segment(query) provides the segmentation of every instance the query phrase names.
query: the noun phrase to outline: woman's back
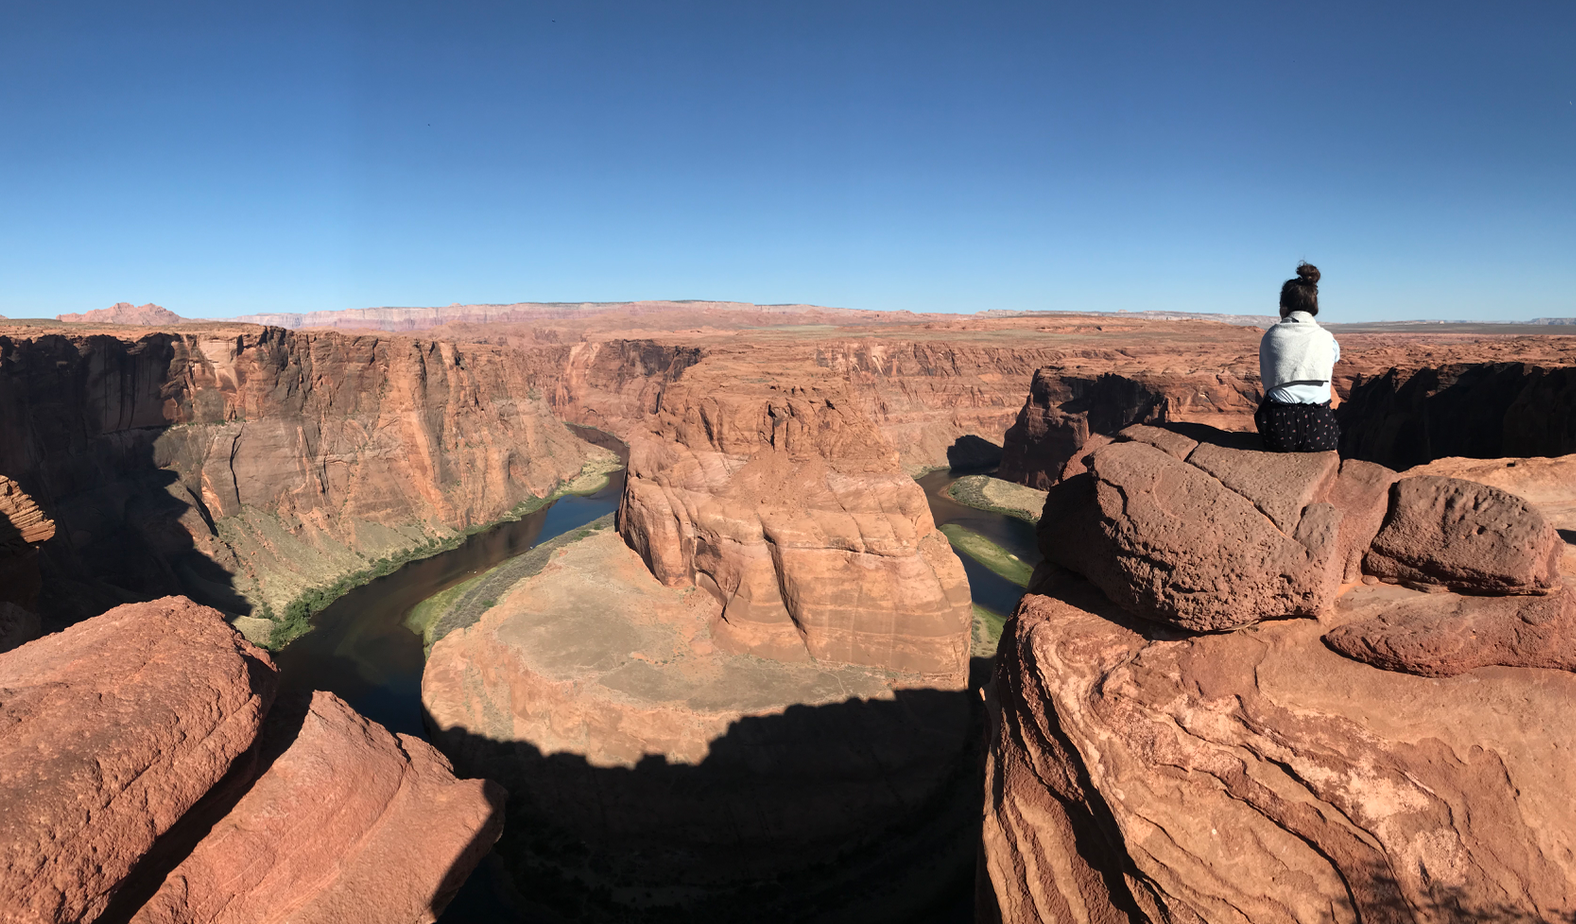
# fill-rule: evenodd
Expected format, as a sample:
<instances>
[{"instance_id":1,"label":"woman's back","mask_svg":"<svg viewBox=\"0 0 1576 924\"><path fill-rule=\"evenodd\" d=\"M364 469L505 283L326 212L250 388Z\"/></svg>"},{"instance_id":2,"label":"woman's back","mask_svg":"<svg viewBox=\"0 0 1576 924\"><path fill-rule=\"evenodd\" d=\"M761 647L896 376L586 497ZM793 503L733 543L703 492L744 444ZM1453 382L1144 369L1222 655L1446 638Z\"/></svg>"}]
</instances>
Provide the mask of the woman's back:
<instances>
[{"instance_id":1,"label":"woman's back","mask_svg":"<svg viewBox=\"0 0 1576 924\"><path fill-rule=\"evenodd\" d=\"M1297 269L1297 277L1283 284L1280 301L1281 321L1268 329L1260 343L1260 367L1265 396L1254 418L1267 449L1274 451L1334 451L1339 436L1331 407L1333 368L1339 357L1339 347L1333 336L1314 320L1318 312L1317 289L1320 273L1316 267L1302 262Z\"/></svg>"}]
</instances>

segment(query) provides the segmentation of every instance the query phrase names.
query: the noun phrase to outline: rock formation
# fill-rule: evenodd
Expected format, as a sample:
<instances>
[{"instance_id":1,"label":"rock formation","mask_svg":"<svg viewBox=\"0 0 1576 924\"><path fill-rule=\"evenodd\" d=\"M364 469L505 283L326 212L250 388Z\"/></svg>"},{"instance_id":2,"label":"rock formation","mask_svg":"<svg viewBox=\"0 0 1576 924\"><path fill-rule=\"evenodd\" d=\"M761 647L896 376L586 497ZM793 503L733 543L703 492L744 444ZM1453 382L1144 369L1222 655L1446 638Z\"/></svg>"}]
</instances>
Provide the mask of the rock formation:
<instances>
[{"instance_id":1,"label":"rock formation","mask_svg":"<svg viewBox=\"0 0 1576 924\"><path fill-rule=\"evenodd\" d=\"M70 323L113 324L147 326L160 326L184 323L185 319L166 309L151 303L133 307L132 303L120 302L108 308L91 310L85 313L63 314L57 316L57 320Z\"/></svg>"},{"instance_id":2,"label":"rock formation","mask_svg":"<svg viewBox=\"0 0 1576 924\"><path fill-rule=\"evenodd\" d=\"M425 741L391 733L361 716L332 694L316 692L302 715L280 703L259 744L267 770L175 869L132 919L133 924L249 924L253 922L428 922L434 919L500 834L504 792L484 780L455 780L447 760Z\"/></svg>"},{"instance_id":3,"label":"rock formation","mask_svg":"<svg viewBox=\"0 0 1576 924\"><path fill-rule=\"evenodd\" d=\"M944 687L958 688L966 677L970 610L966 576L945 537L936 529L922 491L903 471L893 447L840 390L792 384L790 376L753 386L734 380L729 367L709 357L667 388L661 408L642 434L631 434L627 487L619 512L619 531L667 586L697 586L717 599L722 608L711 634L724 649L778 659L852 663L932 676Z\"/></svg>"},{"instance_id":4,"label":"rock formation","mask_svg":"<svg viewBox=\"0 0 1576 924\"><path fill-rule=\"evenodd\" d=\"M175 597L120 607L0 656L0 877L0 920L22 924L129 919L148 922L301 921L431 922L499 833L502 792L479 780L455 781L445 760L424 742L391 734L325 693L306 704L273 704L277 676L269 657L243 639L215 610Z\"/></svg>"},{"instance_id":5,"label":"rock formation","mask_svg":"<svg viewBox=\"0 0 1576 924\"><path fill-rule=\"evenodd\" d=\"M42 624L37 614L42 583L37 546L55 536L55 525L28 495L11 479L0 474L0 652L8 651L39 635Z\"/></svg>"},{"instance_id":6,"label":"rock formation","mask_svg":"<svg viewBox=\"0 0 1576 924\"><path fill-rule=\"evenodd\" d=\"M241 638L214 611L175 597L148 603L126 605L0 656L0 804L8 807L0 816L0 906L10 920L52 922L92 920L107 907L111 893L166 831L220 780L252 745L274 693L275 672L268 658Z\"/></svg>"},{"instance_id":7,"label":"rock formation","mask_svg":"<svg viewBox=\"0 0 1576 924\"><path fill-rule=\"evenodd\" d=\"M1371 460L1399 469L1419 465L1440 457L1494 458L1562 455L1576 451L1576 367L1528 362L1479 362L1450 362L1414 369L1400 368L1367 378L1356 385L1336 415L1342 429L1340 451L1346 456Z\"/></svg>"},{"instance_id":8,"label":"rock formation","mask_svg":"<svg viewBox=\"0 0 1576 924\"><path fill-rule=\"evenodd\" d=\"M1113 599L1137 615L1196 631L1232 629L1270 618L1317 615L1327 609L1346 574L1380 527L1393 474L1365 462L1341 462L1334 453L1280 455L1198 442L1179 433L1140 425L1122 431L1118 440L1086 456L1087 471L1052 487L1040 524L1041 547L1047 559L1083 573ZM1228 433L1215 438L1230 443Z\"/></svg>"},{"instance_id":9,"label":"rock formation","mask_svg":"<svg viewBox=\"0 0 1576 924\"><path fill-rule=\"evenodd\" d=\"M283 616L300 595L366 568L377 558L402 556L503 516L610 455L573 437L550 413L532 384L504 350L400 338L293 333L232 326L148 335L135 342L103 335L0 340L0 431L17 435L0 446L0 464L59 522L59 535L43 549L50 580L44 608L61 625L131 597L183 592L234 613Z\"/></svg>"},{"instance_id":10,"label":"rock formation","mask_svg":"<svg viewBox=\"0 0 1576 924\"><path fill-rule=\"evenodd\" d=\"M1132 424L1198 422L1226 430L1252 429L1252 416L1259 399L1256 377L1228 373L1161 376L1116 374L1081 375L1059 367L1045 367L1034 371L1029 397L1006 435L999 477L1043 490L1058 480L1064 466L1081 453L1093 434L1110 435Z\"/></svg>"},{"instance_id":11,"label":"rock formation","mask_svg":"<svg viewBox=\"0 0 1576 924\"><path fill-rule=\"evenodd\" d=\"M973 868L970 827L979 806L960 779L970 772L969 698L963 690L925 689L925 677L845 664L770 660L722 651L713 635L721 605L705 590L663 586L606 521L557 543L531 567L502 566L456 608L474 622L443 620L452 630L433 645L423 680L423 698L437 742L463 772L499 779L511 790L511 829L499 846L525 893L576 920L623 920L648 912L694 919L804 920L813 908L874 906L876 919L896 919L923 906L959 872Z\"/></svg>"},{"instance_id":12,"label":"rock formation","mask_svg":"<svg viewBox=\"0 0 1576 924\"><path fill-rule=\"evenodd\" d=\"M1401 478L1394 486L1390 512L1364 559L1364 570L1377 576L1430 583L1475 593L1538 593L1550 591L1560 584L1559 567L1564 545L1553 527L1527 501L1492 486L1454 478L1421 476Z\"/></svg>"},{"instance_id":13,"label":"rock formation","mask_svg":"<svg viewBox=\"0 0 1576 924\"><path fill-rule=\"evenodd\" d=\"M1319 642L1324 627L1312 620L1269 621L1235 633L1194 636L1156 631L1071 577L1040 583L1026 599L1004 635L993 692L980 920L1018 921L1354 922L1557 921L1576 913L1576 817L1568 794L1575 781L1570 763L1552 758L1576 744L1564 715L1576 685L1573 673L1491 669L1448 680L1380 670L1341 656Z\"/></svg>"}]
</instances>

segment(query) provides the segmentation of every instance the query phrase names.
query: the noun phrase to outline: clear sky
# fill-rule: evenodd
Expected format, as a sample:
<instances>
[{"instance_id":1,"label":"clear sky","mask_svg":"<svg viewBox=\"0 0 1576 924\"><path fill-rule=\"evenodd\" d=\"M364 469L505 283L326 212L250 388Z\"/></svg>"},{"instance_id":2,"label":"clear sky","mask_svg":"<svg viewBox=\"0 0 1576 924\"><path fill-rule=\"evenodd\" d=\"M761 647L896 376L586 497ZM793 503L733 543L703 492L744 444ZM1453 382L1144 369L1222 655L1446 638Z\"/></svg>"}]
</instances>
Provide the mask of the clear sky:
<instances>
[{"instance_id":1,"label":"clear sky","mask_svg":"<svg viewBox=\"0 0 1576 924\"><path fill-rule=\"evenodd\" d=\"M1268 313L1299 257L1321 265L1323 314L1332 321L1429 317L1503 319L1576 315L1576 2L1362 3L651 2L83 3L2 0L0 21L0 312L16 318L152 301L188 316L465 302L702 298L884 309L1152 309Z\"/></svg>"}]
</instances>

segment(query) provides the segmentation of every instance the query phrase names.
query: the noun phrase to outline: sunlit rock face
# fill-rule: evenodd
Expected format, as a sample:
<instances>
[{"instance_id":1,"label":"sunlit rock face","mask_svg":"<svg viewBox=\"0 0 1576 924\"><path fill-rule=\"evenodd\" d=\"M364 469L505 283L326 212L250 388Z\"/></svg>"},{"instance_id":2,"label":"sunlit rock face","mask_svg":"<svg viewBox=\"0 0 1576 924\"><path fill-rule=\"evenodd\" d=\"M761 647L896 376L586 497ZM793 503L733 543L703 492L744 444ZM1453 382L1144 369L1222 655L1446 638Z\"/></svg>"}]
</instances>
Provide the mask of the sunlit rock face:
<instances>
[{"instance_id":1,"label":"sunlit rock face","mask_svg":"<svg viewBox=\"0 0 1576 924\"><path fill-rule=\"evenodd\" d=\"M397 556L506 514L523 501L546 494L608 454L577 439L559 423L512 354L486 345L459 346L404 337L291 332L232 325L208 325L140 337L81 333L0 340L0 431L13 436L0 444L0 469L15 479L59 526L55 538L44 545L44 609L60 624L99 612L131 595L187 594L232 613L279 616L303 590L328 585L384 556Z\"/></svg>"},{"instance_id":2,"label":"sunlit rock face","mask_svg":"<svg viewBox=\"0 0 1576 924\"><path fill-rule=\"evenodd\" d=\"M850 663L933 676L943 686L958 687L966 674L970 610L966 576L946 539L935 527L922 491L902 470L890 443L840 392L817 386L766 384L720 387L733 373L726 365L702 362L665 393L662 410L649 421L646 432L631 436L631 463L619 520L620 532L664 585L700 587L722 605L712 638L725 649L776 659Z\"/></svg>"},{"instance_id":3,"label":"sunlit rock face","mask_svg":"<svg viewBox=\"0 0 1576 924\"><path fill-rule=\"evenodd\" d=\"M0 919L21 924L87 921L181 922L368 921L419 924L433 921L499 834L503 791L481 780L456 780L447 761L425 741L391 734L326 692L288 703L276 701L277 674L267 655L246 641L214 610L178 596L122 606L0 656L0 883Z\"/></svg>"},{"instance_id":4,"label":"sunlit rock face","mask_svg":"<svg viewBox=\"0 0 1576 924\"><path fill-rule=\"evenodd\" d=\"M1132 604L1125 594L1053 566L1043 566L1004 634L991 693L980 908L1002 921L1554 921L1576 913L1576 822L1567 793L1576 780L1562 755L1576 743L1561 715L1576 687L1576 620L1569 589L1573 556L1553 543L1576 534L1576 457L1509 460L1447 459L1397 475L1347 460L1357 478L1347 489L1321 489L1303 499L1302 518L1324 501L1344 514L1381 487L1383 517L1365 516L1364 541L1345 547L1365 569L1307 617L1261 620L1232 631L1200 634ZM1259 469L1283 484L1271 498L1295 499L1296 465L1317 462L1313 454ZM1119 481L1134 506L1186 502L1186 491L1140 498L1140 481ZM1098 528L1099 508L1068 509L1062 528ZM1249 496L1253 487L1212 461L1208 469ZM1133 441L1096 451L1092 476L1115 477L1099 457ZM1093 573L1110 544L1071 565ZM1233 537L1201 531L1229 559ZM1164 439L1190 461L1199 451ZM1155 561L1170 561L1157 541Z\"/></svg>"}]
</instances>

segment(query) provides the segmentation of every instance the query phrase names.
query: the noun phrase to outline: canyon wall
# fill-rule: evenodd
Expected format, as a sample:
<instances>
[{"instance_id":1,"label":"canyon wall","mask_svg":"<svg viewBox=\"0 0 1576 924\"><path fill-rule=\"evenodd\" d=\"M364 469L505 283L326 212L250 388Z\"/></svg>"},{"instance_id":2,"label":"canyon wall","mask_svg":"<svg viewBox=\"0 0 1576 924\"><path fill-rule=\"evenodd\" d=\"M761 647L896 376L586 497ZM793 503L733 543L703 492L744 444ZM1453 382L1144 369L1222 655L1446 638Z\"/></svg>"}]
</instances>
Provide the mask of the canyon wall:
<instances>
[{"instance_id":1,"label":"canyon wall","mask_svg":"<svg viewBox=\"0 0 1576 924\"><path fill-rule=\"evenodd\" d=\"M1556 456L1576 452L1576 368L1513 362L1465 364L1455 363L1412 370L1394 369L1360 382L1336 413L1341 429L1340 449L1345 456L1370 460L1396 468L1406 468L1444 457L1498 458L1503 457Z\"/></svg>"},{"instance_id":2,"label":"canyon wall","mask_svg":"<svg viewBox=\"0 0 1576 924\"><path fill-rule=\"evenodd\" d=\"M180 591L235 614L282 616L302 594L368 568L376 559L410 554L497 519L611 457L568 433L506 351L481 345L223 327L182 333L153 333L134 341L106 335L44 335L29 339L0 338L0 432L16 435L0 447L0 464L60 526L44 548L45 614L57 627L124 601Z\"/></svg>"},{"instance_id":3,"label":"canyon wall","mask_svg":"<svg viewBox=\"0 0 1576 924\"><path fill-rule=\"evenodd\" d=\"M1261 397L1257 377L1238 372L1151 373L1142 371L1094 374L1057 367L1042 367L1033 373L1028 397L1005 436L1002 462L997 477L1044 490L1060 479L1064 467L1089 444L1091 436L1107 437L1132 424L1169 423L1200 423L1224 430L1253 430L1253 414Z\"/></svg>"}]
</instances>

